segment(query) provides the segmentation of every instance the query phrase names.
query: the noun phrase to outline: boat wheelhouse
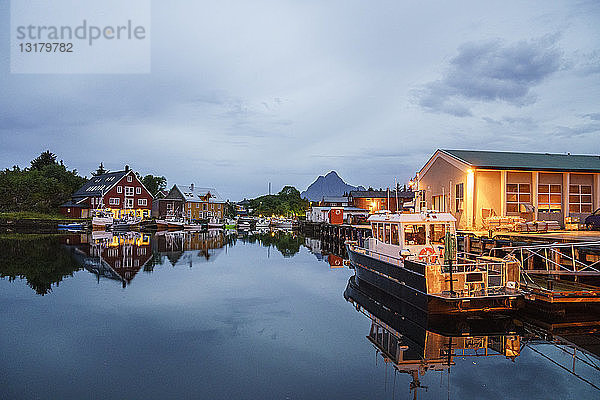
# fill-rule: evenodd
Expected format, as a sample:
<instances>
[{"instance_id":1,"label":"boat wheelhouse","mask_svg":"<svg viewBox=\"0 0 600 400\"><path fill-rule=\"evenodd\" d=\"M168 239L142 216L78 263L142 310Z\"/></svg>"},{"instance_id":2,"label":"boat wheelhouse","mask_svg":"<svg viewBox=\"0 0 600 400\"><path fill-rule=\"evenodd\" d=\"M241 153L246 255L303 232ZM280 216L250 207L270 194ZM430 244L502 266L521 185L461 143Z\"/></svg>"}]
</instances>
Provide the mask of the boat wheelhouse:
<instances>
[{"instance_id":1,"label":"boat wheelhouse","mask_svg":"<svg viewBox=\"0 0 600 400\"><path fill-rule=\"evenodd\" d=\"M520 264L515 258L502 259L484 256L474 256L456 253L455 218L449 213L428 212L399 214L387 212L371 215L369 219L372 229L372 238L365 239L363 247L352 241L346 242L348 256L355 269L357 278L378 288L425 311L435 313L500 310L518 309L524 301L519 290Z\"/></svg>"}]
</instances>

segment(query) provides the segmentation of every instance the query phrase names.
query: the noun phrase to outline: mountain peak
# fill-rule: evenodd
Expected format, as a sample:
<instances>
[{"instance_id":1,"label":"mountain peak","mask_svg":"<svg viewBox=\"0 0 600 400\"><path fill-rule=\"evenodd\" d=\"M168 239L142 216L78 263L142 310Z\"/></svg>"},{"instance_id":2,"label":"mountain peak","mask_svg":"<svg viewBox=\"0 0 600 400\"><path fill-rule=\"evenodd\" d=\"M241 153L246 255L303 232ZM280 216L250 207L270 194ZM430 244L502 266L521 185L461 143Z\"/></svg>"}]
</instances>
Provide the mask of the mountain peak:
<instances>
[{"instance_id":1,"label":"mountain peak","mask_svg":"<svg viewBox=\"0 0 600 400\"><path fill-rule=\"evenodd\" d=\"M338 172L332 170L324 176L322 175L317 178L307 189L307 190L301 193L301 196L311 201L320 201L325 196L342 196L344 193L359 189L361 187L356 187L345 183L341 177L336 173Z\"/></svg>"}]
</instances>

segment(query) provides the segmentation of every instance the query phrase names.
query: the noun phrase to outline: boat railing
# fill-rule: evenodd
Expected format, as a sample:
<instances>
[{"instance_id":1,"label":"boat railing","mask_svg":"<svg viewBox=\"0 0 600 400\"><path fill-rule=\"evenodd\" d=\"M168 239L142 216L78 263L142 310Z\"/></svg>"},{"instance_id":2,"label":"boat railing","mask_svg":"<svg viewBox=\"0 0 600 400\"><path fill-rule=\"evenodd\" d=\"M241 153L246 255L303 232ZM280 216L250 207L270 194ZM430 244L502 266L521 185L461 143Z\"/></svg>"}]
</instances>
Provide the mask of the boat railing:
<instances>
[{"instance_id":1,"label":"boat railing","mask_svg":"<svg viewBox=\"0 0 600 400\"><path fill-rule=\"evenodd\" d=\"M499 259L493 260L473 254L471 258L463 255L451 264L438 263L424 264L439 267L439 273L449 274L451 269L456 281L459 275L465 275L460 281L465 283L460 287L453 288L454 292L462 296L487 295L504 292L509 282L517 289L519 279L509 280L507 272L507 263L517 261L511 258L503 260ZM394 265L403 266L405 259L422 262L416 259L416 255L404 257L397 257L364 248L358 248L359 252L374 258Z\"/></svg>"}]
</instances>

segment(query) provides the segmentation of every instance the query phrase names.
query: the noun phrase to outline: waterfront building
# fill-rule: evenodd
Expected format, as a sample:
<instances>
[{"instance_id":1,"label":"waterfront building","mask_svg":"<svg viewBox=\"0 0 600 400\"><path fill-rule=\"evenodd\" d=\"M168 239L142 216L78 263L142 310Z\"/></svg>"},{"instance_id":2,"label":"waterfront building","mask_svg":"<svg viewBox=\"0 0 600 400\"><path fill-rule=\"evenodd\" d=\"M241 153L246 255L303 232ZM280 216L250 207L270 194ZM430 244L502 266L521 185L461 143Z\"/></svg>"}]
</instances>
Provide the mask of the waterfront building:
<instances>
[{"instance_id":1,"label":"waterfront building","mask_svg":"<svg viewBox=\"0 0 600 400\"><path fill-rule=\"evenodd\" d=\"M397 195L395 190L365 190L363 191L351 191L348 200L350 205L354 207L369 211L371 214L381 210L390 210L391 212L402 211L404 205L411 202L414 198L414 193L409 190L398 190Z\"/></svg>"},{"instance_id":2,"label":"waterfront building","mask_svg":"<svg viewBox=\"0 0 600 400\"><path fill-rule=\"evenodd\" d=\"M318 203L319 206L326 207L346 207L350 205L348 196L323 196L322 200Z\"/></svg>"},{"instance_id":3,"label":"waterfront building","mask_svg":"<svg viewBox=\"0 0 600 400\"><path fill-rule=\"evenodd\" d=\"M444 212L451 212L457 219L459 228L482 228L486 219L496 216L501 217L518 217L530 221L557 221L563 227L566 219L582 219L600 207L600 156L561 154L459 150L437 150L417 174L417 209L432 209Z\"/></svg>"},{"instance_id":4,"label":"waterfront building","mask_svg":"<svg viewBox=\"0 0 600 400\"><path fill-rule=\"evenodd\" d=\"M223 219L225 211L225 202L214 188L206 188L198 187L193 184L187 185L181 185L175 184L164 198L156 200L156 217L161 218L174 216L178 217L183 216L191 220L212 219L210 218Z\"/></svg>"},{"instance_id":5,"label":"waterfront building","mask_svg":"<svg viewBox=\"0 0 600 400\"><path fill-rule=\"evenodd\" d=\"M112 213L115 218L120 218L126 215L133 215L144 218L150 217L153 198L152 194L147 190L138 177L129 167L125 166L125 170L109 172L92 177L79 189L74 193L69 201L60 206L60 212L67 217L74 218L86 218L91 217L91 209L104 209Z\"/></svg>"}]
</instances>

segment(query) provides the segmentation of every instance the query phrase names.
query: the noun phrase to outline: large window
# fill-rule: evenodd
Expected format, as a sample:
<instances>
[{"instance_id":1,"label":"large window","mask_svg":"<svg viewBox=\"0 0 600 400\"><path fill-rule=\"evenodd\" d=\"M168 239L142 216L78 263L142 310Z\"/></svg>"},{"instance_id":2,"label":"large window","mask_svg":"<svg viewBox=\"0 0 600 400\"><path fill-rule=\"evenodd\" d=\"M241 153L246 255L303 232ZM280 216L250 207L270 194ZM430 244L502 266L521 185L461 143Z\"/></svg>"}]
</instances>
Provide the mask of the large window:
<instances>
[{"instance_id":1,"label":"large window","mask_svg":"<svg viewBox=\"0 0 600 400\"><path fill-rule=\"evenodd\" d=\"M119 205L120 199L118 198L110 198L109 201L109 205Z\"/></svg>"},{"instance_id":2,"label":"large window","mask_svg":"<svg viewBox=\"0 0 600 400\"><path fill-rule=\"evenodd\" d=\"M520 211L520 205L525 204L531 204L531 188L530 184L507 184L506 188L507 204L507 212L511 212L515 213Z\"/></svg>"},{"instance_id":3,"label":"large window","mask_svg":"<svg viewBox=\"0 0 600 400\"><path fill-rule=\"evenodd\" d=\"M446 224L433 224L429 226L429 242L432 244L443 244L447 228Z\"/></svg>"},{"instance_id":4,"label":"large window","mask_svg":"<svg viewBox=\"0 0 600 400\"><path fill-rule=\"evenodd\" d=\"M538 210L542 212L560 212L562 208L561 205L562 203L561 186L560 184L539 184L538 187Z\"/></svg>"},{"instance_id":5,"label":"large window","mask_svg":"<svg viewBox=\"0 0 600 400\"><path fill-rule=\"evenodd\" d=\"M126 186L125 189L125 196L133 196L134 194L134 187Z\"/></svg>"},{"instance_id":6,"label":"large window","mask_svg":"<svg viewBox=\"0 0 600 400\"><path fill-rule=\"evenodd\" d=\"M591 185L583 185L573 184L569 186L569 212L574 213L592 213L592 189Z\"/></svg>"},{"instance_id":7,"label":"large window","mask_svg":"<svg viewBox=\"0 0 600 400\"><path fill-rule=\"evenodd\" d=\"M462 183L458 183L460 184L456 184L455 191L455 208L456 212L463 210L464 192L464 184Z\"/></svg>"},{"instance_id":8,"label":"large window","mask_svg":"<svg viewBox=\"0 0 600 400\"><path fill-rule=\"evenodd\" d=\"M407 245L426 245L426 241L425 224L415 224L413 225L404 225L404 240Z\"/></svg>"},{"instance_id":9,"label":"large window","mask_svg":"<svg viewBox=\"0 0 600 400\"><path fill-rule=\"evenodd\" d=\"M378 240L382 242L384 241L384 228L382 223L379 223L378 226Z\"/></svg>"},{"instance_id":10,"label":"large window","mask_svg":"<svg viewBox=\"0 0 600 400\"><path fill-rule=\"evenodd\" d=\"M390 224L385 224L385 243L390 244L390 240L391 232Z\"/></svg>"},{"instance_id":11,"label":"large window","mask_svg":"<svg viewBox=\"0 0 600 400\"><path fill-rule=\"evenodd\" d=\"M399 236L398 225L396 224L392 224L391 227L391 244L395 245L399 245Z\"/></svg>"},{"instance_id":12,"label":"large window","mask_svg":"<svg viewBox=\"0 0 600 400\"><path fill-rule=\"evenodd\" d=\"M445 196L441 195L437 196L433 196L432 199L433 205L433 209L440 212L444 212L446 211L446 207Z\"/></svg>"},{"instance_id":13,"label":"large window","mask_svg":"<svg viewBox=\"0 0 600 400\"><path fill-rule=\"evenodd\" d=\"M132 198L128 198L126 199L125 200L125 208L133 208L134 206L134 199Z\"/></svg>"}]
</instances>

